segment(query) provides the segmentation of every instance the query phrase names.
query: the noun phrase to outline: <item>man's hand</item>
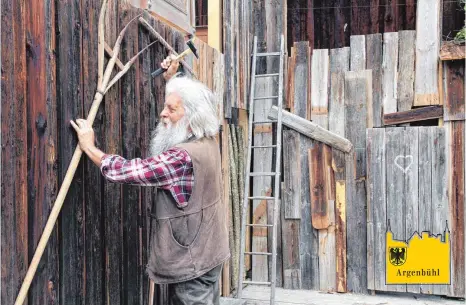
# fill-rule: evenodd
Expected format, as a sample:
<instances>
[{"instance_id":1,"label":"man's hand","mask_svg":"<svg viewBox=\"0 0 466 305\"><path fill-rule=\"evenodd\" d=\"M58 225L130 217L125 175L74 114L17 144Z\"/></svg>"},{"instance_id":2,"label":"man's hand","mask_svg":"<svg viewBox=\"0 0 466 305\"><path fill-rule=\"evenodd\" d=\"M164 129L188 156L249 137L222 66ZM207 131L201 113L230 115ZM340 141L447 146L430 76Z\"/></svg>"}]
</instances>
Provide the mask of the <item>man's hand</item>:
<instances>
[{"instance_id":1,"label":"man's hand","mask_svg":"<svg viewBox=\"0 0 466 305\"><path fill-rule=\"evenodd\" d=\"M91 148L95 147L95 138L93 129L87 121L83 119L77 119L75 124L72 119L70 122L74 129L76 130L78 137L81 150L85 151Z\"/></svg>"},{"instance_id":2,"label":"man's hand","mask_svg":"<svg viewBox=\"0 0 466 305\"><path fill-rule=\"evenodd\" d=\"M164 59L162 63L161 62L161 67L168 70L163 74L165 80L167 81L175 75L179 67L179 62L173 54Z\"/></svg>"},{"instance_id":3,"label":"man's hand","mask_svg":"<svg viewBox=\"0 0 466 305\"><path fill-rule=\"evenodd\" d=\"M101 160L104 155L104 153L95 146L94 131L90 123L85 120L81 119L77 119L75 124L71 119L70 123L76 131L78 136L80 148L97 166L101 167Z\"/></svg>"}]
</instances>

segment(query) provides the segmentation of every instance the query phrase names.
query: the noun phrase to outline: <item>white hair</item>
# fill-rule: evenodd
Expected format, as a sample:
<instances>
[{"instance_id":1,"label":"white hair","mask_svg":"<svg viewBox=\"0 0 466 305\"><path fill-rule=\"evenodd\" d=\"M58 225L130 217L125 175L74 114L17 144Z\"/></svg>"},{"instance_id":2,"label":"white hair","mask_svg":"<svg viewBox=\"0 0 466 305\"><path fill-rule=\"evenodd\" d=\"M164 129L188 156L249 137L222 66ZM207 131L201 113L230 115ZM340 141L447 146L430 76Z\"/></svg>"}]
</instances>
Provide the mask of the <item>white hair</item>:
<instances>
[{"instance_id":1,"label":"white hair","mask_svg":"<svg viewBox=\"0 0 466 305\"><path fill-rule=\"evenodd\" d=\"M152 134L149 148L151 156L156 156L176 145L185 141L190 137L190 133L198 139L205 137L211 137L216 135L219 130L219 121L217 117L217 102L214 95L204 84L186 77L174 77L166 84L166 96L175 93L180 97L186 114L176 123L172 124L169 120L163 124L160 122ZM187 130L190 126L190 132Z\"/></svg>"},{"instance_id":2,"label":"white hair","mask_svg":"<svg viewBox=\"0 0 466 305\"><path fill-rule=\"evenodd\" d=\"M169 80L166 86L166 96L175 93L181 98L190 129L193 135L198 139L205 137L211 137L216 135L219 131L220 123L217 114L217 101L215 96L209 88L199 81L183 76L181 77L174 77Z\"/></svg>"}]
</instances>

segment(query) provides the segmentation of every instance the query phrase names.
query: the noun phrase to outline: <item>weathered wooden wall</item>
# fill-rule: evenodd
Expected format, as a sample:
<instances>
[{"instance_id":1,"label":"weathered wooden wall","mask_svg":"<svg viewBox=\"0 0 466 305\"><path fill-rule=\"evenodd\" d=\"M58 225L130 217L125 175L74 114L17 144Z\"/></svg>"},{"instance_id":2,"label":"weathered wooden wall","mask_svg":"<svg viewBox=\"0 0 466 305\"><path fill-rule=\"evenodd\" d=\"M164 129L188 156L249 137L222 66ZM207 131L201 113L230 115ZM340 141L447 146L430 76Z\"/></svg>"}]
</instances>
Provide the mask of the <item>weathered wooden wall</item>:
<instances>
[{"instance_id":1,"label":"weathered wooden wall","mask_svg":"<svg viewBox=\"0 0 466 305\"><path fill-rule=\"evenodd\" d=\"M81 0L47 1L6 1L2 2L2 47L2 58L1 153L2 203L2 279L1 304L13 304L47 220L77 143L76 133L69 124L70 119L86 118L96 89L97 79L97 28L101 1ZM147 262L149 215L155 193L154 189L108 183L102 177L98 168L83 155L60 214L29 291L27 304L147 304L149 282L145 269ZM107 93L94 122L97 146L107 153L119 154L127 158L147 156L151 132L156 127L158 116L163 107L165 81L160 77L153 79L150 74L169 53L160 42L142 54L125 76ZM223 114L223 55L204 44L199 47L202 61L198 61L189 56L188 60L196 69L196 76L212 88L220 101L219 112ZM105 31L107 43L112 47L119 32L128 21L142 12L121 1L109 0ZM129 28L122 44L119 58L124 63L154 39L136 20ZM144 13L143 17L179 52L186 48L183 35ZM165 304L165 287L156 287L158 304Z\"/></svg>"},{"instance_id":2,"label":"weathered wooden wall","mask_svg":"<svg viewBox=\"0 0 466 305\"><path fill-rule=\"evenodd\" d=\"M350 35L363 35L416 29L417 0L405 0L401 1L385 0L365 0L361 1L343 0L287 0L287 7L287 34L289 52L293 42L304 41L309 41L311 46L316 49L323 49L328 48L332 49L350 46ZM459 1L442 1L442 8L443 20L441 26L442 39L452 39L462 27L464 22L464 14L461 10L461 5Z\"/></svg>"}]
</instances>

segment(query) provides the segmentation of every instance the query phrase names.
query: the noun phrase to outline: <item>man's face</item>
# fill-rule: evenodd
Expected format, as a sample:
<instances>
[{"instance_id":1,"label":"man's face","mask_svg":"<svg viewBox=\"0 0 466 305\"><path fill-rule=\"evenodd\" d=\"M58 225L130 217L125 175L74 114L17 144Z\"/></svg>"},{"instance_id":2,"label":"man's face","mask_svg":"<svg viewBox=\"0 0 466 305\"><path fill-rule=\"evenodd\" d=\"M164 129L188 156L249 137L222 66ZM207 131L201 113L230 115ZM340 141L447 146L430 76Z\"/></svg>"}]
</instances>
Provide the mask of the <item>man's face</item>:
<instances>
[{"instance_id":1,"label":"man's face","mask_svg":"<svg viewBox=\"0 0 466 305\"><path fill-rule=\"evenodd\" d=\"M177 123L184 115L185 113L181 98L175 93L171 93L173 94L168 95L165 102L164 106L165 106L163 110L160 115L161 119L161 123L163 123L165 127L170 123L173 125Z\"/></svg>"}]
</instances>

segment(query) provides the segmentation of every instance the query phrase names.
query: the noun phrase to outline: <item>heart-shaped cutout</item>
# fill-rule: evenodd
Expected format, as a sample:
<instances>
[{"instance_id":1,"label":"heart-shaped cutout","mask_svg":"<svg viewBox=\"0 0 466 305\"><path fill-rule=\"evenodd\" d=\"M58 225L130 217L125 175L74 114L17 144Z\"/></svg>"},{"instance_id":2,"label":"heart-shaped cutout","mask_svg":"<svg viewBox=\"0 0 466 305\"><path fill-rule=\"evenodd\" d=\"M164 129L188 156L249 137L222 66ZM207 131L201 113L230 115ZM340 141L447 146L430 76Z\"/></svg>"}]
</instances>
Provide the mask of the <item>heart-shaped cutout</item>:
<instances>
[{"instance_id":1,"label":"heart-shaped cutout","mask_svg":"<svg viewBox=\"0 0 466 305\"><path fill-rule=\"evenodd\" d=\"M404 155L400 155L396 157L394 161L395 165L405 174L407 173L410 167L413 163L413 157L412 155L402 156ZM408 163L407 165L405 159L409 159Z\"/></svg>"}]
</instances>

